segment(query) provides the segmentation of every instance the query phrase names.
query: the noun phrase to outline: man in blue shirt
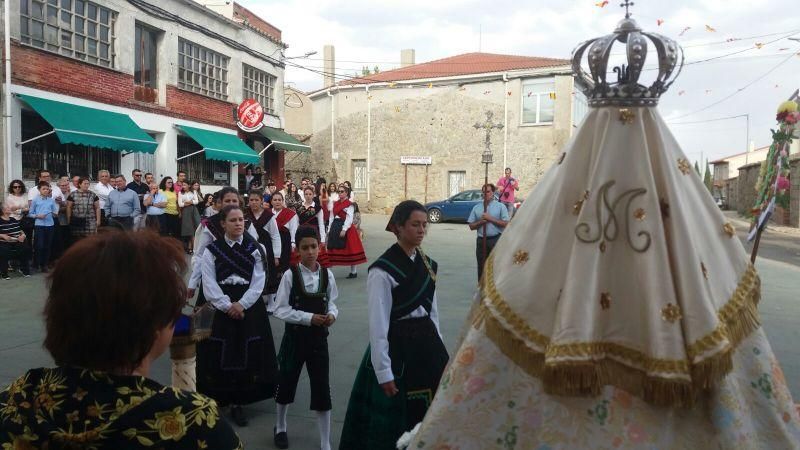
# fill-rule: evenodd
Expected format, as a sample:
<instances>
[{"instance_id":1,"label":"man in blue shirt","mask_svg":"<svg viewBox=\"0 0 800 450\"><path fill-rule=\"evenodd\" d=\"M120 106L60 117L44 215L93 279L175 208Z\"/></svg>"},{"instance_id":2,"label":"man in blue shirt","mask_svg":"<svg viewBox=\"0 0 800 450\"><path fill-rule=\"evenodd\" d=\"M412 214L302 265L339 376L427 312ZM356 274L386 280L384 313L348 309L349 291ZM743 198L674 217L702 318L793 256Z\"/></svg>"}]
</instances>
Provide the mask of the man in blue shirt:
<instances>
[{"instance_id":1,"label":"man in blue shirt","mask_svg":"<svg viewBox=\"0 0 800 450\"><path fill-rule=\"evenodd\" d=\"M125 178L122 174L115 176L116 190L109 192L105 208L106 217L109 218L109 224L113 223L125 230L132 230L135 217L141 214L141 207L138 195L134 190L128 189Z\"/></svg>"},{"instance_id":2,"label":"man in blue shirt","mask_svg":"<svg viewBox=\"0 0 800 450\"><path fill-rule=\"evenodd\" d=\"M48 181L40 181L38 188L39 195L32 200L29 211L29 217L35 218L34 229L34 268L39 267L42 273L47 272L47 266L49 261L54 234L55 218L58 214L59 208L51 194L51 187Z\"/></svg>"},{"instance_id":3,"label":"man in blue shirt","mask_svg":"<svg viewBox=\"0 0 800 450\"><path fill-rule=\"evenodd\" d=\"M508 208L495 199L496 186L490 183L483 186L482 190L483 194L483 202L475 205L468 219L469 226L471 230L477 230L476 255L479 282L482 276L484 263L493 249L509 220ZM486 233L485 248L484 247L484 233Z\"/></svg>"}]
</instances>

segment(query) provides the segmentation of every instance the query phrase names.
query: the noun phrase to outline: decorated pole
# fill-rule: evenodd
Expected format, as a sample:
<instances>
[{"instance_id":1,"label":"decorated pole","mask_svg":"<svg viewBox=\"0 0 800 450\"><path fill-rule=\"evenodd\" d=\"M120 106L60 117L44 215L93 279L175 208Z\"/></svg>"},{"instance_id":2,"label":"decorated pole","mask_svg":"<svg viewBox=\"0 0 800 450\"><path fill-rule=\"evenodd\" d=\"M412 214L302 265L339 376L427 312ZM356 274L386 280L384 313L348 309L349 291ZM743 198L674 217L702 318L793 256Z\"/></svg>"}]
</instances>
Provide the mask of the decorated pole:
<instances>
[{"instance_id":1,"label":"decorated pole","mask_svg":"<svg viewBox=\"0 0 800 450\"><path fill-rule=\"evenodd\" d=\"M754 241L751 257L751 262L755 262L758 253L761 236L766 225L777 206L789 208L789 193L791 185L788 178L789 170L789 148L800 121L800 113L796 102L791 100L782 103L778 109L776 119L778 123L778 130L771 130L773 141L769 149L766 160L762 163L755 189L757 193L755 206L750 211L753 219L751 230L748 236L748 241Z\"/></svg>"},{"instance_id":2,"label":"decorated pole","mask_svg":"<svg viewBox=\"0 0 800 450\"><path fill-rule=\"evenodd\" d=\"M502 130L505 126L500 123L495 124L492 122L493 116L493 111L486 111L486 121L483 123L477 123L472 126L477 130L481 129L485 130L484 150L482 154L482 162L485 166L485 171L484 184L481 190L481 197L483 204L484 215L487 211L488 206L484 197L484 191L485 187L488 183L488 170L489 166L493 161L493 156L491 148L491 133L493 129ZM483 232L482 249L483 262L485 263L487 256L487 225L485 222L482 227Z\"/></svg>"},{"instance_id":3,"label":"decorated pole","mask_svg":"<svg viewBox=\"0 0 800 450\"><path fill-rule=\"evenodd\" d=\"M213 320L214 310L208 303L200 307L194 307L191 313L181 315L176 324L172 340L170 344L170 356L172 363L172 386L179 389L196 392L196 347L198 342L209 337Z\"/></svg>"}]
</instances>

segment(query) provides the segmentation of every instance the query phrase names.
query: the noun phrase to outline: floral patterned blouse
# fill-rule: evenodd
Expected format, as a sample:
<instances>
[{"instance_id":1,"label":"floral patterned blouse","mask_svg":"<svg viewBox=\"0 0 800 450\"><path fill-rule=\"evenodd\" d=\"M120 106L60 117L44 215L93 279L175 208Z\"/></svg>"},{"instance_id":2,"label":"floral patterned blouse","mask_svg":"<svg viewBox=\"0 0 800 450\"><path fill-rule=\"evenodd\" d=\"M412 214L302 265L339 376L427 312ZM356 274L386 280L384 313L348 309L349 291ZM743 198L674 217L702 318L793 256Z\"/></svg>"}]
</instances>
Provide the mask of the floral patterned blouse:
<instances>
[{"instance_id":1,"label":"floral patterned blouse","mask_svg":"<svg viewBox=\"0 0 800 450\"><path fill-rule=\"evenodd\" d=\"M204 395L163 386L147 378L136 376L117 376L102 372L71 368L32 369L15 381L4 391L0 393L0 449L66 448L105 449L242 449L243 445L233 430L219 415L216 402Z\"/></svg>"}]
</instances>

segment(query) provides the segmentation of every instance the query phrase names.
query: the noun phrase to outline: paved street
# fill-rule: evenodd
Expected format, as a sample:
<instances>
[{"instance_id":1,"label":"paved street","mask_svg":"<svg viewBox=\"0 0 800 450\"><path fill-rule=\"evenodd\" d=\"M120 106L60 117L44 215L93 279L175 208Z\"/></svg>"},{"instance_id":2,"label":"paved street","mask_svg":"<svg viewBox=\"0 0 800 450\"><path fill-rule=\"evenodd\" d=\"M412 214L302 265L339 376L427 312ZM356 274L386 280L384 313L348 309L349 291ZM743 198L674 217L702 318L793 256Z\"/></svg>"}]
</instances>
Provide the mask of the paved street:
<instances>
[{"instance_id":1,"label":"paved street","mask_svg":"<svg viewBox=\"0 0 800 450\"><path fill-rule=\"evenodd\" d=\"M800 310L797 293L800 288L800 238L768 231L762 243L762 255L757 264L764 285L760 309L762 320L783 368L795 398L800 400L800 348L795 344L800 338ZM26 279L15 278L1 283L0 324L0 384L5 385L28 368L53 365L41 346L42 328L40 317L43 303L44 287L42 275ZM474 235L463 224L439 224L431 226L424 248L439 264L438 290L442 330L446 343L451 351L461 331L476 285L474 254ZM340 292L339 307L341 316L331 331L330 343L333 399L333 444L337 445L353 378L367 344L366 299L366 267L362 267L356 280L345 280L346 268L335 269ZM306 375L300 381L297 401L290 411L289 432L292 449L315 449L318 441L314 413L308 410L309 394ZM237 430L250 449L272 448L272 427L274 423L274 402L270 400L245 408L252 419L250 426ZM387 216L365 215L363 221L367 236L366 245L368 257L372 260L394 241L393 236L383 231ZM153 367L152 377L162 383L169 383L169 360L165 356ZM284 326L274 319L272 324L277 346Z\"/></svg>"}]
</instances>

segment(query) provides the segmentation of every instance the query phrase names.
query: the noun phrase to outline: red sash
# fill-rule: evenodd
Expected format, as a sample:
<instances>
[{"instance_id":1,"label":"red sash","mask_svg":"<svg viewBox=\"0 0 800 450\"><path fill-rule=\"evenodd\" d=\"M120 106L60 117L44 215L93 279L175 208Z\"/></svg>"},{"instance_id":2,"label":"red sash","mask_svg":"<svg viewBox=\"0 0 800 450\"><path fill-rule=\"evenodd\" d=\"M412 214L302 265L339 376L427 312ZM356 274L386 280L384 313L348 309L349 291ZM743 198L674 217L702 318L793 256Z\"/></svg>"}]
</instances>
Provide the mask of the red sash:
<instances>
[{"instance_id":1,"label":"red sash","mask_svg":"<svg viewBox=\"0 0 800 450\"><path fill-rule=\"evenodd\" d=\"M295 211L289 208L284 208L277 214L276 218L276 222L279 228L285 226L292 218L296 216Z\"/></svg>"},{"instance_id":2,"label":"red sash","mask_svg":"<svg viewBox=\"0 0 800 450\"><path fill-rule=\"evenodd\" d=\"M346 214L345 209L353 204L347 198L345 199L341 199L336 201L333 206L333 214L338 217L342 219L346 219Z\"/></svg>"}]
</instances>

